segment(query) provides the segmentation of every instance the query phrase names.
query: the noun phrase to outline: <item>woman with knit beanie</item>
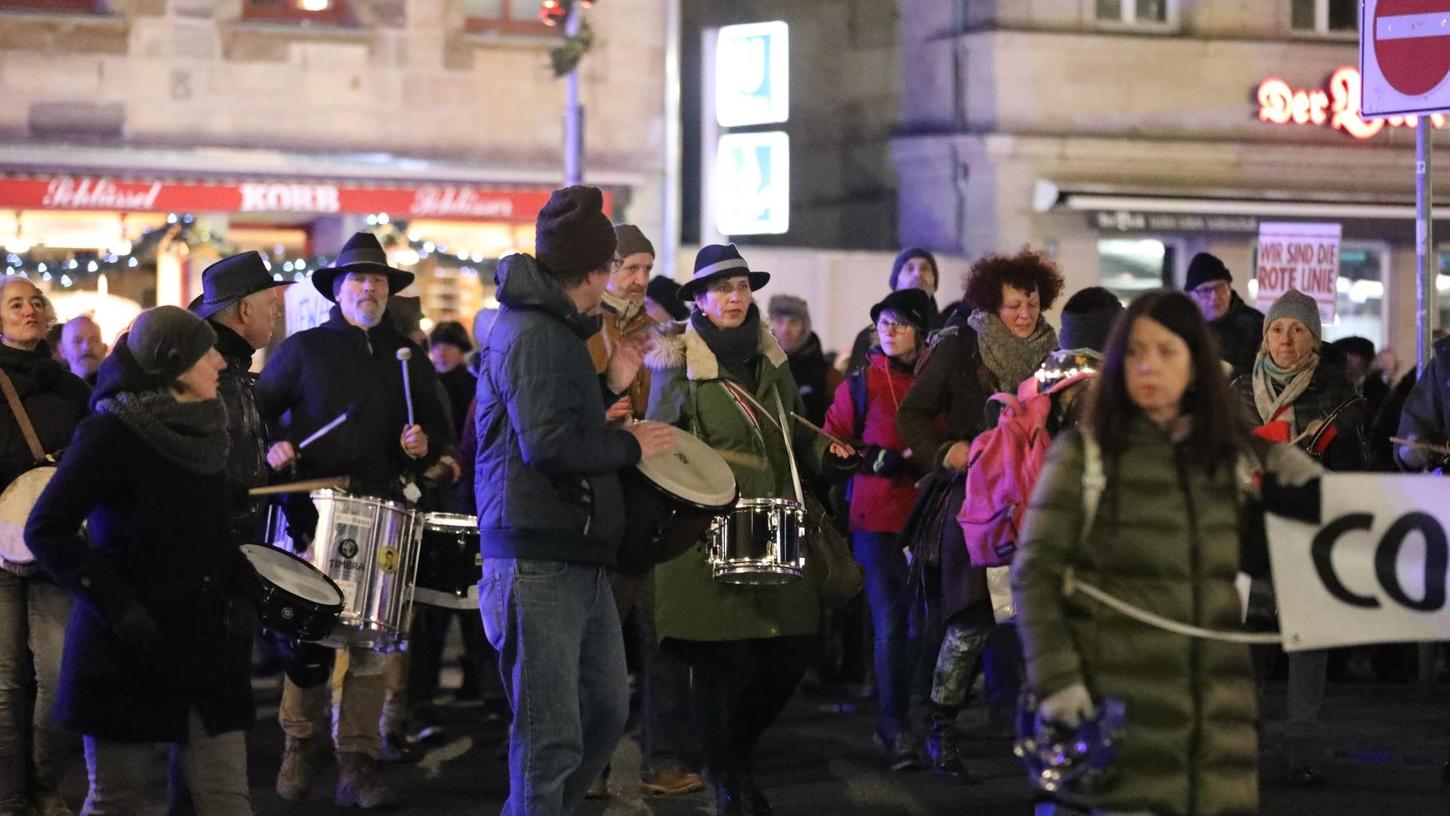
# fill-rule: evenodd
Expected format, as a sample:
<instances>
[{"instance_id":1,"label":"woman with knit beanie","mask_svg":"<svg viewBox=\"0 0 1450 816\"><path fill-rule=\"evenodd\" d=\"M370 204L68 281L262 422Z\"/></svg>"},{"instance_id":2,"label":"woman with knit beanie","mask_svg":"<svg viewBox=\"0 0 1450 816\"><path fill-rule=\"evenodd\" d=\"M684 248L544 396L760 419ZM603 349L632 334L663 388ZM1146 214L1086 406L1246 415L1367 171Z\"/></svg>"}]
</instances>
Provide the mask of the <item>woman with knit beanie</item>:
<instances>
[{"instance_id":1,"label":"woman with knit beanie","mask_svg":"<svg viewBox=\"0 0 1450 816\"><path fill-rule=\"evenodd\" d=\"M1233 385L1242 410L1255 434L1271 441L1292 443L1306 451L1330 471L1366 471L1370 461L1365 403L1337 362L1321 357L1322 325L1316 300L1292 288L1275 301L1266 315L1262 342L1250 373L1237 378ZM1288 718L1291 729L1309 729L1318 720L1326 685L1327 651L1299 651L1288 655ZM1264 568L1248 571L1266 577L1254 579L1250 595L1250 624L1272 626L1273 586L1267 578L1267 543L1251 536L1244 551ZM1309 765L1291 767L1291 777L1302 784L1320 781L1320 773ZM1263 690L1262 674L1273 655L1270 647L1262 647L1257 654Z\"/></svg>"},{"instance_id":2,"label":"woman with knit beanie","mask_svg":"<svg viewBox=\"0 0 1450 816\"><path fill-rule=\"evenodd\" d=\"M955 515L963 500L965 467L972 439L986 428L986 398L998 391L1014 392L1058 345L1056 333L1042 315L1054 303L1065 283L1055 264L1046 254L1025 248L1015 255L988 255L974 264L965 281L964 310L935 335L917 368L917 381L903 399L895 422L906 444L933 472L904 535L914 551L913 588L919 599L913 611L921 616L922 660L915 670L914 693L931 684L927 758L935 775L963 780L968 776L958 754L954 720L965 700L979 658L986 650L988 700L1000 725L1006 723L1020 684L1015 636L1009 627L995 627L984 569L972 566ZM922 513L934 494L948 511L940 515Z\"/></svg>"},{"instance_id":3,"label":"woman with knit beanie","mask_svg":"<svg viewBox=\"0 0 1450 816\"><path fill-rule=\"evenodd\" d=\"M232 534L226 466L228 449L225 408L217 395L218 373L227 364L214 348L216 336L208 323L181 307L161 306L142 313L102 365L92 403L94 414L79 425L55 476L41 496L27 524L26 541L41 566L75 596L79 609L70 619L56 711L63 725L83 735L90 782L85 812L147 812L164 808L166 771L159 759L157 744L171 744L200 816L250 814L243 733L255 720L250 678L251 637L256 625L257 578ZM75 532L89 518L89 535L83 540Z\"/></svg>"}]
</instances>

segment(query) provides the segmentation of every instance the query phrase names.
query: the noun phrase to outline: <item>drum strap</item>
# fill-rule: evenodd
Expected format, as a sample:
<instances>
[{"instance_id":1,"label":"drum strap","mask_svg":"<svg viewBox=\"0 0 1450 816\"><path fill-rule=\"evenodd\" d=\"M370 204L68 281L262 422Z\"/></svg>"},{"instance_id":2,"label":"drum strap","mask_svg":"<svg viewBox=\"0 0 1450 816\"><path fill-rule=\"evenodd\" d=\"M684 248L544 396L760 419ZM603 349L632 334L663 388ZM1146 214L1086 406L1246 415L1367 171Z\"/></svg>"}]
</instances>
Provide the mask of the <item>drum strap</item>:
<instances>
[{"instance_id":1,"label":"drum strap","mask_svg":"<svg viewBox=\"0 0 1450 816\"><path fill-rule=\"evenodd\" d=\"M779 418L779 426L782 431L783 439L785 445L789 467L792 479L796 500L804 507L803 494L791 437L787 429L791 427L788 421L779 392L778 386L772 388Z\"/></svg>"},{"instance_id":2,"label":"drum strap","mask_svg":"<svg viewBox=\"0 0 1450 816\"><path fill-rule=\"evenodd\" d=\"M0 369L0 388L3 392L5 399L14 415L33 458L36 463L46 462L47 458L28 415L10 378Z\"/></svg>"}]
</instances>

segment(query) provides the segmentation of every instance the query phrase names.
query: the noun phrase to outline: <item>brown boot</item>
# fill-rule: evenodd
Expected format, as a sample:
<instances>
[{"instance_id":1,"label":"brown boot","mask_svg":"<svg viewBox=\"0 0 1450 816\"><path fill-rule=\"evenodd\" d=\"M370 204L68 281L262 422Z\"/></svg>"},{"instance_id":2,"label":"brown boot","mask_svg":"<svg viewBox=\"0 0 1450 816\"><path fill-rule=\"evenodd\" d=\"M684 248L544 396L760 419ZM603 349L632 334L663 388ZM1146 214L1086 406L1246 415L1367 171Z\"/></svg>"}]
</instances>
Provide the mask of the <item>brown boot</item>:
<instances>
[{"instance_id":1,"label":"brown boot","mask_svg":"<svg viewBox=\"0 0 1450 816\"><path fill-rule=\"evenodd\" d=\"M299 739L288 736L286 740L282 762L275 784L277 794L284 799L291 801L301 801L306 799L310 793L319 765L318 756L322 746L321 739Z\"/></svg>"},{"instance_id":2,"label":"brown boot","mask_svg":"<svg viewBox=\"0 0 1450 816\"><path fill-rule=\"evenodd\" d=\"M691 772L677 760L668 760L660 763L653 773L642 777L641 784L642 791L648 795L661 796L673 796L691 793L703 789L705 782L699 774Z\"/></svg>"},{"instance_id":3,"label":"brown boot","mask_svg":"<svg viewBox=\"0 0 1450 816\"><path fill-rule=\"evenodd\" d=\"M343 753L338 756L340 768L339 776L335 792L335 803L341 806L369 809L380 808L391 804L391 791L381 784L377 761L363 753Z\"/></svg>"}]
</instances>

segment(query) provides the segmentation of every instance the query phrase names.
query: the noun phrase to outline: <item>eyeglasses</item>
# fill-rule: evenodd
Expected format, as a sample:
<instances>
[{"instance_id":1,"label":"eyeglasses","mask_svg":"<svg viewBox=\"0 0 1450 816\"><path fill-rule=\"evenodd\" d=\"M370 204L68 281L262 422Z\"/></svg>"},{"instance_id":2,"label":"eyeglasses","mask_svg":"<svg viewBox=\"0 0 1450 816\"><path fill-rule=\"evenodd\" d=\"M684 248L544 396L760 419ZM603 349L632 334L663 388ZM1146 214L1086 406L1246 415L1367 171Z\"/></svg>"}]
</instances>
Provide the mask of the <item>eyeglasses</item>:
<instances>
[{"instance_id":1,"label":"eyeglasses","mask_svg":"<svg viewBox=\"0 0 1450 816\"><path fill-rule=\"evenodd\" d=\"M1189 291L1188 294L1195 299L1207 299L1214 298L1228 292L1230 288L1228 283L1221 281L1215 281L1217 282L1205 283Z\"/></svg>"},{"instance_id":2,"label":"eyeglasses","mask_svg":"<svg viewBox=\"0 0 1450 816\"><path fill-rule=\"evenodd\" d=\"M898 322L887 319L878 321L877 326L878 332L889 333L896 333L903 332L914 329L914 325Z\"/></svg>"}]
</instances>

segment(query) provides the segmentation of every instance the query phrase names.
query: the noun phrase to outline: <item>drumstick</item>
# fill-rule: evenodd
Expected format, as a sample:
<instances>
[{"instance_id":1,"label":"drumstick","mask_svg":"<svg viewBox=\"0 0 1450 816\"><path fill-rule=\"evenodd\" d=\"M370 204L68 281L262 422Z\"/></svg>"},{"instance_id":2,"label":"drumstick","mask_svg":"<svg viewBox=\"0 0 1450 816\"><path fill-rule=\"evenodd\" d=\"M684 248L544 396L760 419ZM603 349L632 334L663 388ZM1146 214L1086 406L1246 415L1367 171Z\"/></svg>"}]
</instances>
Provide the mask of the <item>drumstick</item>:
<instances>
[{"instance_id":1,"label":"drumstick","mask_svg":"<svg viewBox=\"0 0 1450 816\"><path fill-rule=\"evenodd\" d=\"M259 496L301 492L310 492L314 490L330 489L347 490L350 485L350 477L346 476L333 477L316 479L252 488L247 491L249 496Z\"/></svg>"},{"instance_id":2,"label":"drumstick","mask_svg":"<svg viewBox=\"0 0 1450 816\"><path fill-rule=\"evenodd\" d=\"M1397 437L1390 437L1389 441L1395 444L1419 448L1438 453L1446 456L1450 456L1450 446L1428 443Z\"/></svg>"},{"instance_id":3,"label":"drumstick","mask_svg":"<svg viewBox=\"0 0 1450 816\"><path fill-rule=\"evenodd\" d=\"M852 445L831 434L795 412L790 412L788 416L809 430L840 446L853 449Z\"/></svg>"},{"instance_id":4,"label":"drumstick","mask_svg":"<svg viewBox=\"0 0 1450 816\"><path fill-rule=\"evenodd\" d=\"M413 354L408 347L398 348L396 355L401 367L408 421L410 426L415 424L413 401L411 396L410 377L408 367L408 362Z\"/></svg>"},{"instance_id":5,"label":"drumstick","mask_svg":"<svg viewBox=\"0 0 1450 816\"><path fill-rule=\"evenodd\" d=\"M784 433L784 430L772 415L771 411L763 405L745 388L728 379L720 381L728 390L748 401L758 414L764 417Z\"/></svg>"},{"instance_id":6,"label":"drumstick","mask_svg":"<svg viewBox=\"0 0 1450 816\"><path fill-rule=\"evenodd\" d=\"M297 450L301 450L333 430L349 418L349 410L344 412L320 428L297 445Z\"/></svg>"}]
</instances>

